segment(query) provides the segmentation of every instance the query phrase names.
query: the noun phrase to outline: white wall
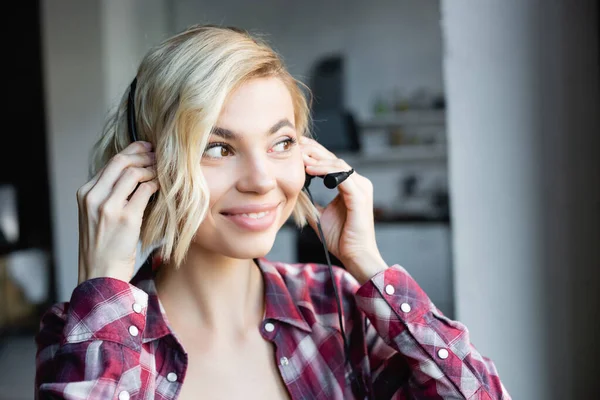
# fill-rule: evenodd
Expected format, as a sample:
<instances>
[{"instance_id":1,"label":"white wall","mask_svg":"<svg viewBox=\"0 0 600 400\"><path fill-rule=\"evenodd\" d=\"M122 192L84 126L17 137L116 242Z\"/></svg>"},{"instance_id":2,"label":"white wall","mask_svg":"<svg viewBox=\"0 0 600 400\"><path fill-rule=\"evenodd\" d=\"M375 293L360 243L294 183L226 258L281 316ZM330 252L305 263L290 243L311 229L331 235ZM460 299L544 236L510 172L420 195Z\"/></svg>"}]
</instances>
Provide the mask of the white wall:
<instances>
[{"instance_id":1,"label":"white wall","mask_svg":"<svg viewBox=\"0 0 600 400\"><path fill-rule=\"evenodd\" d=\"M439 0L386 0L364 1L359 0L337 1L310 0L296 1L273 0L252 2L240 0L205 1L175 0L173 22L175 30L181 30L190 25L200 23L213 23L239 26L249 30L266 34L271 43L283 56L292 74L308 83L308 76L312 64L317 58L330 52L343 51L347 56L347 106L361 118L369 117L374 96L382 92L387 95L396 86L409 92L423 85L436 91L443 91L441 59L442 51L440 24Z\"/></svg>"},{"instance_id":2,"label":"white wall","mask_svg":"<svg viewBox=\"0 0 600 400\"><path fill-rule=\"evenodd\" d=\"M454 244L455 298L458 318L468 326L476 346L495 361L503 381L514 398L537 400L598 398L597 373L597 312L599 287L600 197L600 124L598 3L591 0L577 1L561 0L545 3L510 0L499 2L486 1L444 0L442 4L445 73L448 103L449 172L454 226Z\"/></svg>"},{"instance_id":3,"label":"white wall","mask_svg":"<svg viewBox=\"0 0 600 400\"><path fill-rule=\"evenodd\" d=\"M50 171L55 263L57 267L56 275L59 300L68 300L77 282L78 244L78 226L76 190L88 180L88 167L91 148L102 129L108 110L127 88L145 50L166 35L167 23L166 3L162 0L131 0L118 2L110 0L64 0L60 1L44 0L41 13L48 138L49 166Z\"/></svg>"},{"instance_id":4,"label":"white wall","mask_svg":"<svg viewBox=\"0 0 600 400\"><path fill-rule=\"evenodd\" d=\"M42 1L44 78L45 82L50 182L52 207L54 248L58 293L60 299L68 299L77 279L78 240L76 191L86 181L89 150L103 122L104 97L105 89L102 66L102 46L100 12L100 3L96 1L65 0L61 1Z\"/></svg>"},{"instance_id":5,"label":"white wall","mask_svg":"<svg viewBox=\"0 0 600 400\"><path fill-rule=\"evenodd\" d=\"M128 87L146 51L167 37L169 11L165 0L129 0L123 1L105 0L101 2L102 7L101 30L103 49L102 57L105 83L105 99L107 109L117 104Z\"/></svg>"}]
</instances>

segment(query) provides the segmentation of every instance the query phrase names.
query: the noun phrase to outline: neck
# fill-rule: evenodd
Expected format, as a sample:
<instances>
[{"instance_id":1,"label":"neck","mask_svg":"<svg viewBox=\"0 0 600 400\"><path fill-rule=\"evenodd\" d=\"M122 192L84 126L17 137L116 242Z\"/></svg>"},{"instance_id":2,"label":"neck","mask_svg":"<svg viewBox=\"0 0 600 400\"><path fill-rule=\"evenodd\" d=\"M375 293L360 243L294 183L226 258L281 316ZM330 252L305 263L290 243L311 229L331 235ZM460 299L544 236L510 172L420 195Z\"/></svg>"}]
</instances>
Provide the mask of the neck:
<instances>
[{"instance_id":1,"label":"neck","mask_svg":"<svg viewBox=\"0 0 600 400\"><path fill-rule=\"evenodd\" d=\"M156 281L157 289L171 325L187 329L202 330L218 337L244 336L247 332L256 330L264 315L264 285L261 271L252 259L235 259L208 252L192 245L185 260L178 269L168 262L161 266Z\"/></svg>"}]
</instances>

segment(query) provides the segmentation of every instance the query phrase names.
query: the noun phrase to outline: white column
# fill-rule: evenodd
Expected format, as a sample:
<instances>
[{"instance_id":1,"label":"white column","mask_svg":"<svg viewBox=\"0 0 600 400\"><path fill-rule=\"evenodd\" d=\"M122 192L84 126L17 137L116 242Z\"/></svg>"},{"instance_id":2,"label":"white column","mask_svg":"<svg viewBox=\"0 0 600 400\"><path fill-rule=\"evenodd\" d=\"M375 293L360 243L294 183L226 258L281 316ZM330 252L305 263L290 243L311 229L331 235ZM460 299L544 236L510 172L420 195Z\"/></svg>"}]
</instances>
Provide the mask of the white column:
<instances>
[{"instance_id":1,"label":"white column","mask_svg":"<svg viewBox=\"0 0 600 400\"><path fill-rule=\"evenodd\" d=\"M165 0L128 0L124 1L104 0L101 3L101 29L103 49L103 64L105 80L105 100L107 109L117 105L136 72L140 62L148 49L167 38L168 29L169 10Z\"/></svg>"},{"instance_id":2,"label":"white column","mask_svg":"<svg viewBox=\"0 0 600 400\"><path fill-rule=\"evenodd\" d=\"M77 282L78 266L78 232L76 191L86 181L90 149L103 124L105 90L102 61L102 45L100 11L100 3L95 0L70 0L56 1L46 0L41 3L41 11L45 91L45 102L47 125L49 171L52 206L54 254L57 288L59 300L68 300Z\"/></svg>"},{"instance_id":3,"label":"white column","mask_svg":"<svg viewBox=\"0 0 600 400\"><path fill-rule=\"evenodd\" d=\"M87 181L90 152L93 144L102 130L107 113L126 89L146 50L166 37L170 18L166 0L129 0L125 1L109 0L44 0L42 4L41 18L43 37L43 51L49 161L53 221L54 251L58 296L61 301L68 300L77 282L78 244L78 231L76 190Z\"/></svg>"},{"instance_id":4,"label":"white column","mask_svg":"<svg viewBox=\"0 0 600 400\"><path fill-rule=\"evenodd\" d=\"M598 5L594 0L545 2L516 0L490 1L442 0L442 23L444 42L444 72L448 105L449 163L453 221L455 298L457 318L469 327L472 341L482 353L493 359L506 386L515 399L548 399L593 398L592 380L597 358L596 324L599 284L597 271L600 266L600 157Z\"/></svg>"}]
</instances>

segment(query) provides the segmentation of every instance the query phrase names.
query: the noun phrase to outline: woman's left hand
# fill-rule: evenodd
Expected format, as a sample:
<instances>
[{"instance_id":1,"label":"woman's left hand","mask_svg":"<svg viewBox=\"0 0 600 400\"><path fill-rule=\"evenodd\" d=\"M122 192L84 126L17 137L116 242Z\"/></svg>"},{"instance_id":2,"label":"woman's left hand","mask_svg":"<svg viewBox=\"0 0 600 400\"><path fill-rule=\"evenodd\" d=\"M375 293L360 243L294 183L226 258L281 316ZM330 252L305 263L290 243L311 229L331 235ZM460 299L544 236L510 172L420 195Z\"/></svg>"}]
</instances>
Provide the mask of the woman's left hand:
<instances>
[{"instance_id":1,"label":"woman's left hand","mask_svg":"<svg viewBox=\"0 0 600 400\"><path fill-rule=\"evenodd\" d=\"M338 194L325 208L315 205L321 214L320 219L328 250L340 260L348 271L362 284L368 280L374 275L387 267L381 256L376 243L374 223L373 204L373 187L371 181L354 171L345 181L338 185ZM335 172L349 171L351 167L313 139L302 137L300 143L307 175L323 175ZM315 221L310 221L312 228L318 232Z\"/></svg>"}]
</instances>

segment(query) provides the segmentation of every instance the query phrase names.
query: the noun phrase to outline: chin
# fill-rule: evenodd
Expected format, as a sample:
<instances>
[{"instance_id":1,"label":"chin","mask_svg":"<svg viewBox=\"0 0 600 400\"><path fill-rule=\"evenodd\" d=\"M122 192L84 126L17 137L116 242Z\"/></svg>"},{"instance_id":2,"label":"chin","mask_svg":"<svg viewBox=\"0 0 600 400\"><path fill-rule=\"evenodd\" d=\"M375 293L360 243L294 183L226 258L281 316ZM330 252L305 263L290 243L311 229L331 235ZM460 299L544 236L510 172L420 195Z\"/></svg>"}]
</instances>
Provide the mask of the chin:
<instances>
[{"instance_id":1,"label":"chin","mask_svg":"<svg viewBox=\"0 0 600 400\"><path fill-rule=\"evenodd\" d=\"M274 245L277 233L285 221L282 216L290 217L288 212L280 207L274 220L268 228L263 230L241 229L234 224L226 222L218 225L218 234L212 237L218 237L221 244L222 253L227 256L238 259L250 259L264 257L270 252Z\"/></svg>"},{"instance_id":2,"label":"chin","mask_svg":"<svg viewBox=\"0 0 600 400\"><path fill-rule=\"evenodd\" d=\"M264 235L264 237L256 237L236 238L232 236L228 241L227 246L228 248L227 255L233 258L240 259L250 259L264 257L270 252L274 244L275 239L273 235Z\"/></svg>"},{"instance_id":3,"label":"chin","mask_svg":"<svg viewBox=\"0 0 600 400\"><path fill-rule=\"evenodd\" d=\"M219 235L221 244L221 252L231 258L244 259L263 257L269 253L273 247L277 233L276 229L269 230L264 232L241 233L234 231L221 231Z\"/></svg>"},{"instance_id":4,"label":"chin","mask_svg":"<svg viewBox=\"0 0 600 400\"><path fill-rule=\"evenodd\" d=\"M262 229L260 227L250 226L246 220L244 223L235 223L228 218L223 221L224 216L220 215L216 216L212 224L201 226L194 239L194 241L206 250L228 257L238 259L252 259L266 256L271 250L274 245L277 233L285 221L281 215L288 217L292 210L282 210L280 209L270 226Z\"/></svg>"}]
</instances>

